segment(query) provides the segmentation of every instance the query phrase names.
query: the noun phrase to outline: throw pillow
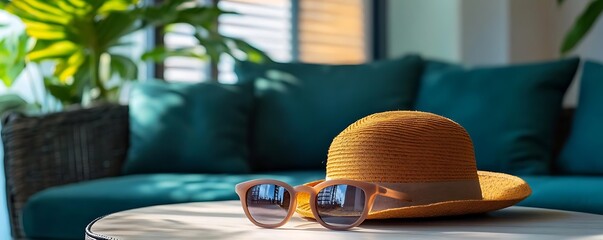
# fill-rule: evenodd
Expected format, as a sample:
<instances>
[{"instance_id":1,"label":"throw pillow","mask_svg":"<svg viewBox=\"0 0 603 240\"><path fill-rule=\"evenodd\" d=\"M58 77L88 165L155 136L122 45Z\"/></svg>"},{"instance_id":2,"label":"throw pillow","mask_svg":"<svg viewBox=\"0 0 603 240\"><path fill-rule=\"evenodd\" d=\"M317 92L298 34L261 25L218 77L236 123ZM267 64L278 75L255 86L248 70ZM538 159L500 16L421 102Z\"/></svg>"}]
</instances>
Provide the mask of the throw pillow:
<instances>
[{"instance_id":1,"label":"throw pillow","mask_svg":"<svg viewBox=\"0 0 603 240\"><path fill-rule=\"evenodd\" d=\"M129 107L130 123L130 148L123 172L127 174L142 173L242 173L249 172L247 147L249 118L253 99L253 90L251 84L239 85L226 85L215 83L168 83L157 81L140 83L131 92Z\"/></svg>"},{"instance_id":2,"label":"throw pillow","mask_svg":"<svg viewBox=\"0 0 603 240\"><path fill-rule=\"evenodd\" d=\"M239 80L247 81L251 80L255 81L256 104L254 114L251 145L252 165L257 170L324 169L326 162L329 145L335 136L350 124L365 116L382 111L411 109L422 70L423 60L417 56L407 56L402 58L357 65L331 65L296 63L272 63L259 65L247 62L240 63L236 70Z\"/></svg>"},{"instance_id":3,"label":"throw pillow","mask_svg":"<svg viewBox=\"0 0 603 240\"><path fill-rule=\"evenodd\" d=\"M581 79L578 105L574 114L571 131L570 135L560 155L558 163L559 170L564 173L575 174L603 174L603 71L603 64L587 61L584 65Z\"/></svg>"},{"instance_id":4,"label":"throw pillow","mask_svg":"<svg viewBox=\"0 0 603 240\"><path fill-rule=\"evenodd\" d=\"M468 69L455 65L439 62L430 62L427 66L420 87L416 106L417 110L435 113L450 118L466 128L472 139L475 150L478 169L516 174L545 174L549 172L552 159L552 141L557 119L560 113L563 95L572 80L580 59L572 58L558 61L496 67L485 67Z\"/></svg>"}]
</instances>

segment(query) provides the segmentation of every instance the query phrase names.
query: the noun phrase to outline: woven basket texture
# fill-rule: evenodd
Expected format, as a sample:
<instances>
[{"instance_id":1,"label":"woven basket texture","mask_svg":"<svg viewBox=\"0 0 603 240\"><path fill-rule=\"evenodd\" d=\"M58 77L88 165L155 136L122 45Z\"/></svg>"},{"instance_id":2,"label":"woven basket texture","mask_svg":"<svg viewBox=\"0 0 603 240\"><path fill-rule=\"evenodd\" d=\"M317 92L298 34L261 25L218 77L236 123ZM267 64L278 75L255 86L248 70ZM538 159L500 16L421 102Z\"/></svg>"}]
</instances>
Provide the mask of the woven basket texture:
<instances>
[{"instance_id":1,"label":"woven basket texture","mask_svg":"<svg viewBox=\"0 0 603 240\"><path fill-rule=\"evenodd\" d=\"M9 114L3 119L2 138L4 145L4 163L6 178L6 187L12 235L16 240L24 237L21 222L21 211L28 198L34 194L50 187L94 179L119 175L127 152L128 144L128 107L116 105L103 105L91 108L72 110L40 116L26 116L19 114Z\"/></svg>"}]
</instances>

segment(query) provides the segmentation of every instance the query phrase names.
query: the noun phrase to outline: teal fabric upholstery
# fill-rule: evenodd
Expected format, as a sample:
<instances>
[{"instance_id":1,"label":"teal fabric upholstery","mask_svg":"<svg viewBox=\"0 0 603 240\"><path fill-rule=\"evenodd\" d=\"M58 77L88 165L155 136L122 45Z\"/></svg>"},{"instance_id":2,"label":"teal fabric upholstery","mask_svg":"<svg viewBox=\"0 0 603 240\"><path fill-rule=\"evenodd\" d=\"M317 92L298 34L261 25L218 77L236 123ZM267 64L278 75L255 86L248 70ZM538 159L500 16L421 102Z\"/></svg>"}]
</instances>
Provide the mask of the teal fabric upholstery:
<instances>
[{"instance_id":1,"label":"teal fabric upholstery","mask_svg":"<svg viewBox=\"0 0 603 240\"><path fill-rule=\"evenodd\" d=\"M157 81L152 81L137 85L130 94L130 147L124 170L125 174L142 173L244 173L249 171L247 159L249 154L248 147L248 129L253 98L252 84L234 85L227 85L212 83L199 83L195 84L177 83L168 83Z\"/></svg>"},{"instance_id":2,"label":"teal fabric upholstery","mask_svg":"<svg viewBox=\"0 0 603 240\"><path fill-rule=\"evenodd\" d=\"M293 63L274 63L258 65L246 62L238 64L236 71L240 81L255 81L256 101L252 132L251 150L252 156L252 166L259 170L310 169L325 169L327 150L333 138L350 124L365 116L382 111L411 109L423 65L422 59L417 56L408 56L402 58L359 65L328 65Z\"/></svg>"},{"instance_id":3,"label":"teal fabric upholstery","mask_svg":"<svg viewBox=\"0 0 603 240\"><path fill-rule=\"evenodd\" d=\"M428 62L419 90L416 109L422 111L435 113L450 118L466 128L472 139L475 149L478 169L516 174L545 174L549 172L552 159L552 142L556 120L560 114L562 99L567 88L571 82L579 63L579 59L573 58L553 62L497 67L487 67L468 69L455 65L438 62Z\"/></svg>"},{"instance_id":4,"label":"teal fabric upholstery","mask_svg":"<svg viewBox=\"0 0 603 240\"><path fill-rule=\"evenodd\" d=\"M599 214L603 214L603 181L603 177L573 176L521 176L529 184L532 189L532 195L517 205L544 208L559 209L563 210L585 212Z\"/></svg>"},{"instance_id":5,"label":"teal fabric upholstery","mask_svg":"<svg viewBox=\"0 0 603 240\"><path fill-rule=\"evenodd\" d=\"M135 175L89 181L81 183L62 186L48 189L34 195L28 202L23 211L23 223L26 235L31 238L74 239L83 239L85 226L97 217L124 210L154 205L165 204L204 201L231 200L239 199L233 189L237 183L258 178L270 178L284 181L294 186L326 177L324 171L292 171L261 174L234 175L218 174L157 174Z\"/></svg>"},{"instance_id":6,"label":"teal fabric upholstery","mask_svg":"<svg viewBox=\"0 0 603 240\"><path fill-rule=\"evenodd\" d=\"M559 157L558 166L561 173L574 174L603 174L603 64L592 62L586 62L583 68L580 86L579 101L574 116L570 135Z\"/></svg>"}]
</instances>

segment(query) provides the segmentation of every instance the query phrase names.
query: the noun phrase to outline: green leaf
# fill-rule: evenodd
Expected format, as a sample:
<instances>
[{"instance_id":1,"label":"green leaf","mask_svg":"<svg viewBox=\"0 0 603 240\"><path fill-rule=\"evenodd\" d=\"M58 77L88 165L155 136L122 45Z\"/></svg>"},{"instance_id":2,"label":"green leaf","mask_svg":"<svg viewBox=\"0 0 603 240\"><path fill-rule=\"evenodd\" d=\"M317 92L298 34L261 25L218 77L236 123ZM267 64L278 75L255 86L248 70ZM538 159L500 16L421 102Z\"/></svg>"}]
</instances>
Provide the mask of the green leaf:
<instances>
[{"instance_id":1,"label":"green leaf","mask_svg":"<svg viewBox=\"0 0 603 240\"><path fill-rule=\"evenodd\" d=\"M227 54L232 55L227 45L223 43L223 38L220 36L211 36L206 38L200 35L201 34L196 34L195 36L200 45L204 48L206 53L209 57L212 63L216 64L220 62L221 57L223 53Z\"/></svg>"},{"instance_id":2,"label":"green leaf","mask_svg":"<svg viewBox=\"0 0 603 240\"><path fill-rule=\"evenodd\" d=\"M58 77L59 81L62 83L66 83L68 79L74 76L87 59L84 53L80 51L76 51L65 60L60 61L55 68L54 76Z\"/></svg>"},{"instance_id":3,"label":"green leaf","mask_svg":"<svg viewBox=\"0 0 603 240\"><path fill-rule=\"evenodd\" d=\"M13 93L8 93L0 95L0 115L3 115L9 112L16 112L26 114L30 114L39 113L42 107L38 104L31 104L27 102L22 98L18 95Z\"/></svg>"},{"instance_id":4,"label":"green leaf","mask_svg":"<svg viewBox=\"0 0 603 240\"><path fill-rule=\"evenodd\" d=\"M557 4L560 5L561 5L566 1L564 0L557 0Z\"/></svg>"},{"instance_id":5,"label":"green leaf","mask_svg":"<svg viewBox=\"0 0 603 240\"><path fill-rule=\"evenodd\" d=\"M217 20L223 11L217 7L198 7L183 9L178 12L178 16L175 21L175 23L186 23L190 24L194 26L200 26L206 28L210 28L213 24L217 23Z\"/></svg>"},{"instance_id":6,"label":"green leaf","mask_svg":"<svg viewBox=\"0 0 603 240\"><path fill-rule=\"evenodd\" d=\"M138 75L138 69L136 63L131 59L122 55L112 54L111 57L111 72L114 73L118 74L122 79L123 80L133 80L137 79Z\"/></svg>"},{"instance_id":7,"label":"green leaf","mask_svg":"<svg viewBox=\"0 0 603 240\"><path fill-rule=\"evenodd\" d=\"M199 46L194 46L196 47L192 47L173 49L167 49L164 47L157 47L143 54L141 58L144 61L149 60L153 61L158 62L164 61L166 58L174 56L189 57L198 59L203 60L207 60L208 58L203 48Z\"/></svg>"},{"instance_id":8,"label":"green leaf","mask_svg":"<svg viewBox=\"0 0 603 240\"><path fill-rule=\"evenodd\" d=\"M120 11L124 11L130 9L136 4L138 3L138 0L105 0L101 7L97 10L100 15L106 15L112 12Z\"/></svg>"},{"instance_id":9,"label":"green leaf","mask_svg":"<svg viewBox=\"0 0 603 240\"><path fill-rule=\"evenodd\" d=\"M221 14L232 13L235 12L227 12L222 10L216 6L204 6L192 5L190 0L162 1L164 3L157 6L146 7L140 10L138 13L141 19L147 23L156 26L163 26L176 23L187 23L197 27L209 28L216 23L218 18Z\"/></svg>"},{"instance_id":10,"label":"green leaf","mask_svg":"<svg viewBox=\"0 0 603 240\"><path fill-rule=\"evenodd\" d=\"M67 39L68 32L66 30L64 26L53 24L37 22L25 21L27 32L31 37L41 40L63 40Z\"/></svg>"},{"instance_id":11,"label":"green leaf","mask_svg":"<svg viewBox=\"0 0 603 240\"><path fill-rule=\"evenodd\" d=\"M125 12L112 12L104 19L99 21L96 26L97 33L98 39L97 38L99 49L102 51L106 51L110 47L115 44L117 44L119 39L124 36L131 32L132 28L135 27L134 23L137 19L133 16Z\"/></svg>"},{"instance_id":12,"label":"green leaf","mask_svg":"<svg viewBox=\"0 0 603 240\"><path fill-rule=\"evenodd\" d=\"M232 38L228 38L234 42L237 48L246 54L246 60L251 62L258 63L272 62L272 61L265 53L249 44L246 42L240 39Z\"/></svg>"},{"instance_id":13,"label":"green leaf","mask_svg":"<svg viewBox=\"0 0 603 240\"><path fill-rule=\"evenodd\" d=\"M82 0L67 0L65 2L75 8L85 8L90 6L86 1ZM99 0L98 2L100 2Z\"/></svg>"},{"instance_id":14,"label":"green leaf","mask_svg":"<svg viewBox=\"0 0 603 240\"><path fill-rule=\"evenodd\" d=\"M563 55L567 54L570 51L577 46L577 45L588 33L592 28L596 21L603 11L603 0L593 0L586 9L578 18L571 29L566 35L560 50Z\"/></svg>"},{"instance_id":15,"label":"green leaf","mask_svg":"<svg viewBox=\"0 0 603 240\"><path fill-rule=\"evenodd\" d=\"M24 33L21 33L17 35L8 36L0 40L0 56L4 56L0 58L0 80L6 85L4 86L10 87L18 78L23 70L25 69L26 65L25 59L28 52L31 46L31 39L27 37Z\"/></svg>"},{"instance_id":16,"label":"green leaf","mask_svg":"<svg viewBox=\"0 0 603 240\"><path fill-rule=\"evenodd\" d=\"M123 47L121 46L130 47L134 46L139 43L136 43L135 41L121 42L122 41L118 42L112 45L111 47Z\"/></svg>"},{"instance_id":17,"label":"green leaf","mask_svg":"<svg viewBox=\"0 0 603 240\"><path fill-rule=\"evenodd\" d=\"M75 103L79 102L78 99L74 99L72 95L70 86L64 85L60 85L48 84L50 85L46 85L46 87L51 95L61 102L64 103Z\"/></svg>"},{"instance_id":18,"label":"green leaf","mask_svg":"<svg viewBox=\"0 0 603 240\"><path fill-rule=\"evenodd\" d=\"M45 77L44 80L45 86L49 93L55 98L61 102L66 105L77 103L80 103L81 101L82 92L78 83L74 81L74 84L68 85L63 84L59 83L57 79L53 77Z\"/></svg>"},{"instance_id":19,"label":"green leaf","mask_svg":"<svg viewBox=\"0 0 603 240\"><path fill-rule=\"evenodd\" d=\"M61 9L68 14L75 15L82 15L80 14L84 11L81 11L82 9L77 8L72 5L67 2L69 1L56 1L57 6Z\"/></svg>"},{"instance_id":20,"label":"green leaf","mask_svg":"<svg viewBox=\"0 0 603 240\"><path fill-rule=\"evenodd\" d=\"M121 92L121 85L117 86L116 86L108 88L107 91L108 99L112 100L113 101L119 101L119 97Z\"/></svg>"},{"instance_id":21,"label":"green leaf","mask_svg":"<svg viewBox=\"0 0 603 240\"><path fill-rule=\"evenodd\" d=\"M184 1L180 0L175 0L173 1L161 1L164 3L157 6L147 6L143 8L135 10L131 13L136 15L142 21L144 26L163 26L172 23L176 20L178 16L178 12L177 7Z\"/></svg>"},{"instance_id":22,"label":"green leaf","mask_svg":"<svg viewBox=\"0 0 603 240\"><path fill-rule=\"evenodd\" d=\"M71 42L67 41L61 41L52 44L44 49L36 50L33 51L28 54L28 58L32 61L38 61L50 59L61 58L69 56L78 51L78 46Z\"/></svg>"},{"instance_id":23,"label":"green leaf","mask_svg":"<svg viewBox=\"0 0 603 240\"><path fill-rule=\"evenodd\" d=\"M179 7L183 4L191 1L189 0L172 0L170 1L162 1L163 3L163 5L159 6L159 8L170 9L175 9Z\"/></svg>"},{"instance_id":24,"label":"green leaf","mask_svg":"<svg viewBox=\"0 0 603 240\"><path fill-rule=\"evenodd\" d=\"M62 16L62 15L66 14L63 10L55 5L52 4L52 1L45 1L29 0L28 2L31 7L42 12L43 12L57 16Z\"/></svg>"},{"instance_id":25,"label":"green leaf","mask_svg":"<svg viewBox=\"0 0 603 240\"><path fill-rule=\"evenodd\" d=\"M35 4L44 4L44 2L40 0L13 0L10 5L7 6L7 10L12 13L21 18L28 19L35 19L36 21L64 25L68 24L71 20L71 16L67 15L56 14L44 9L38 9Z\"/></svg>"},{"instance_id":26,"label":"green leaf","mask_svg":"<svg viewBox=\"0 0 603 240\"><path fill-rule=\"evenodd\" d=\"M26 113L35 112L36 110L36 105L27 103L26 101L22 99L19 95L11 93L7 93L9 94L4 94L0 95L0 115L4 115L8 112L17 112Z\"/></svg>"}]
</instances>

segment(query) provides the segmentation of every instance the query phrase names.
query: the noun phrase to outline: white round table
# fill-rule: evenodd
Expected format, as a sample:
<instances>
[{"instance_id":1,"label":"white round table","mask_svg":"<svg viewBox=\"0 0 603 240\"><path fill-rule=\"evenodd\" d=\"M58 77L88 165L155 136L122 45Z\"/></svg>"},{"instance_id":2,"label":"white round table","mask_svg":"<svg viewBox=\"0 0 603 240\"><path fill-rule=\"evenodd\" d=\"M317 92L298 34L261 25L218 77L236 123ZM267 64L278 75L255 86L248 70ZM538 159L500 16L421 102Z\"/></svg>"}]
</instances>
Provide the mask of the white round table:
<instances>
[{"instance_id":1,"label":"white round table","mask_svg":"<svg viewBox=\"0 0 603 240\"><path fill-rule=\"evenodd\" d=\"M603 239L603 215L535 208L519 207L512 207L482 215L425 219L411 219L367 220L360 226L347 231L335 231L326 229L314 221L295 216L284 226L276 229L266 229L255 226L246 218L239 201L223 201L221 202L207 202L164 205L135 209L116 213L97 219L87 227L86 238L91 239L147 240L152 239L279 239L287 240L298 239L450 239L564 239L572 238L579 239Z\"/></svg>"}]
</instances>

